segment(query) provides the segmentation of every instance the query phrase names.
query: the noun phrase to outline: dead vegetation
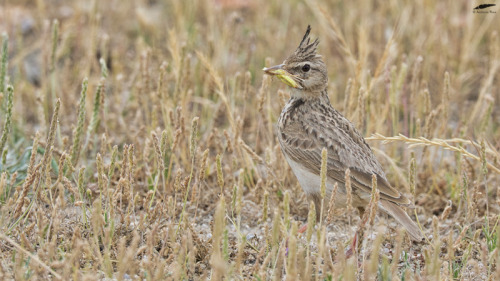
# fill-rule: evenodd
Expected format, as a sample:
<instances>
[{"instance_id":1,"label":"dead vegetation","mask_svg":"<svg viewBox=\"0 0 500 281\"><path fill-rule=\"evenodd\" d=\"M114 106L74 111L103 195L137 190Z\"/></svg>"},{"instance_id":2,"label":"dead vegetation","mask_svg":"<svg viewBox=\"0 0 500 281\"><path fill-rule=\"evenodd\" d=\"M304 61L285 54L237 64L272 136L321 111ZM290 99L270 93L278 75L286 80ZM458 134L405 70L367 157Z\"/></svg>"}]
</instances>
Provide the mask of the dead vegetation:
<instances>
[{"instance_id":1,"label":"dead vegetation","mask_svg":"<svg viewBox=\"0 0 500 281\"><path fill-rule=\"evenodd\" d=\"M4 1L0 9L2 40L0 78L2 136L0 140L0 280L92 280L109 278L119 280L356 280L500 280L499 204L500 200L499 88L500 46L496 26L500 26L498 14L475 14L473 2L439 1L415 4L392 1L288 1ZM417 206L413 210L426 236L426 243L412 244L391 218L374 218L376 203L360 220L354 210L330 210L329 198L324 198L324 220L301 235L296 232L309 216L307 200L281 153L273 126L288 95L287 88L263 75L261 68L280 61L294 48L308 23L321 41L319 49L329 66L331 102L363 131L393 184L405 187ZM359 250L348 260L344 254L357 228L362 230Z\"/></svg>"}]
</instances>

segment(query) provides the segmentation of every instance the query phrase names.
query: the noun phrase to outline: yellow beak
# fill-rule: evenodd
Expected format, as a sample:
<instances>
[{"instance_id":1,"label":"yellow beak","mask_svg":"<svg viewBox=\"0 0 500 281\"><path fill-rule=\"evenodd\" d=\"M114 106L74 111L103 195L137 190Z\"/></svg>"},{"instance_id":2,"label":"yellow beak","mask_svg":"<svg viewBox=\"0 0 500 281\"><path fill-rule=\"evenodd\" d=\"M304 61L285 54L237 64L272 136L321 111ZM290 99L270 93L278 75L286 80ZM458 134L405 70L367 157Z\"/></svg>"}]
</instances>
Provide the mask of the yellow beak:
<instances>
[{"instance_id":1,"label":"yellow beak","mask_svg":"<svg viewBox=\"0 0 500 281\"><path fill-rule=\"evenodd\" d=\"M284 64L280 64L280 65L273 66L268 68L263 68L264 72L269 75L276 76L283 82L289 86L294 88L301 89L303 88L301 87L295 79L294 75L290 74L290 73L283 69Z\"/></svg>"}]
</instances>

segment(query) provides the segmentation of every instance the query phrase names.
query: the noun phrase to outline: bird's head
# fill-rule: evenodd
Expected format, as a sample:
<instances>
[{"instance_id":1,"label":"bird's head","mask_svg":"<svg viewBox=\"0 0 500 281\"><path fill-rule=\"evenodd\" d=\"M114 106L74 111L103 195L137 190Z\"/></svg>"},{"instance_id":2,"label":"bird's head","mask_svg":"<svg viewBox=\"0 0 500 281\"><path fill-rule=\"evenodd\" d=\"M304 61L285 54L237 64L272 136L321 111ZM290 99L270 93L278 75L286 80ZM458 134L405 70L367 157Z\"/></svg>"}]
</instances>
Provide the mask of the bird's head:
<instances>
[{"instance_id":1,"label":"bird's head","mask_svg":"<svg viewBox=\"0 0 500 281\"><path fill-rule=\"evenodd\" d=\"M263 69L266 74L276 76L287 85L297 90L296 93L302 96L311 95L315 95L324 90L327 86L328 78L326 65L323 61L321 56L316 53L316 50L319 42L318 38L311 43L309 35L311 29L309 25L303 38L295 52L288 57L282 64Z\"/></svg>"}]
</instances>

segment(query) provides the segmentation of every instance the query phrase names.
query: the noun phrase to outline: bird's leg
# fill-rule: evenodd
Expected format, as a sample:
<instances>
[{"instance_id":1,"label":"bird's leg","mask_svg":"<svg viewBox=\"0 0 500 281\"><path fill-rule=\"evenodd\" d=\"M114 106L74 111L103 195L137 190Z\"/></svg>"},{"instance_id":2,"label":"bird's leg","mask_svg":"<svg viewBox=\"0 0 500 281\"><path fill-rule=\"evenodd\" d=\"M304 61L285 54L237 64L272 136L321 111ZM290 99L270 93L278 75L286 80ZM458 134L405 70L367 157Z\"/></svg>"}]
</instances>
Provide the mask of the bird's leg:
<instances>
[{"instance_id":1,"label":"bird's leg","mask_svg":"<svg viewBox=\"0 0 500 281\"><path fill-rule=\"evenodd\" d=\"M354 235L354 237L350 248L345 252L346 258L347 259L349 259L354 253L354 249L356 249L357 248L358 232L357 230Z\"/></svg>"},{"instance_id":2,"label":"bird's leg","mask_svg":"<svg viewBox=\"0 0 500 281\"><path fill-rule=\"evenodd\" d=\"M308 224L309 223L306 223L298 229L298 233L302 234L303 233L307 230Z\"/></svg>"}]
</instances>

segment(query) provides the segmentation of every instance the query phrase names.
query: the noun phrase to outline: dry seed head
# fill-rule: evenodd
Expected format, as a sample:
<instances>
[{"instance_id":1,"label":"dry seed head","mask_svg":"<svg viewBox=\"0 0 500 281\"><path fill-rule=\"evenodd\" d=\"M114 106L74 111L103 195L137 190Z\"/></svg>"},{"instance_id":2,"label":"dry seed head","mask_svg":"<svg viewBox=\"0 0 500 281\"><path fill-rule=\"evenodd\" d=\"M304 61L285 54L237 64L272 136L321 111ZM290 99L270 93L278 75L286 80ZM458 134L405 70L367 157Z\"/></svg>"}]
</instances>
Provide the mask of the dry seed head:
<instances>
[{"instance_id":1,"label":"dry seed head","mask_svg":"<svg viewBox=\"0 0 500 281\"><path fill-rule=\"evenodd\" d=\"M16 181L18 173L18 171L16 171L11 175L10 184L11 186L15 186Z\"/></svg>"},{"instance_id":2,"label":"dry seed head","mask_svg":"<svg viewBox=\"0 0 500 281\"><path fill-rule=\"evenodd\" d=\"M316 215L316 210L314 202L310 202L309 209L307 225L306 240L307 238L308 243L310 243L314 228L316 220L317 213Z\"/></svg>"},{"instance_id":3,"label":"dry seed head","mask_svg":"<svg viewBox=\"0 0 500 281\"><path fill-rule=\"evenodd\" d=\"M302 253L300 253L299 257L298 268L301 269L300 277L302 275L306 277L304 280L306 281L310 281L312 279L306 278L309 276L313 276L312 268L312 264L313 260L310 254L310 253L311 252L306 249L302 248Z\"/></svg>"},{"instance_id":4,"label":"dry seed head","mask_svg":"<svg viewBox=\"0 0 500 281\"><path fill-rule=\"evenodd\" d=\"M182 114L182 107L180 106L176 108L176 116L175 120L176 120L175 124L175 128L176 130L180 130L182 134L185 130L184 125L184 117Z\"/></svg>"},{"instance_id":5,"label":"dry seed head","mask_svg":"<svg viewBox=\"0 0 500 281\"><path fill-rule=\"evenodd\" d=\"M445 72L444 85L443 93L442 97L443 115L443 122L447 122L448 118L448 111L449 103L450 95L449 97L450 85L450 79L449 72Z\"/></svg>"},{"instance_id":6,"label":"dry seed head","mask_svg":"<svg viewBox=\"0 0 500 281\"><path fill-rule=\"evenodd\" d=\"M430 136L431 138L431 133L433 128L434 122L435 117L438 115L439 111L440 110L434 109L427 116L424 128L425 137L429 138Z\"/></svg>"},{"instance_id":7,"label":"dry seed head","mask_svg":"<svg viewBox=\"0 0 500 281\"><path fill-rule=\"evenodd\" d=\"M483 230L481 229L477 229L474 234L473 237L472 241L477 242L479 241L479 238Z\"/></svg>"},{"instance_id":8,"label":"dry seed head","mask_svg":"<svg viewBox=\"0 0 500 281\"><path fill-rule=\"evenodd\" d=\"M283 276L282 275L284 271L283 268L284 263L285 265L285 255L286 247L280 247L277 252L276 257L275 267L273 279L271 280L275 281L279 281L283 280Z\"/></svg>"},{"instance_id":9,"label":"dry seed head","mask_svg":"<svg viewBox=\"0 0 500 281\"><path fill-rule=\"evenodd\" d=\"M181 185L182 171L180 167L178 170L177 168L176 174L174 180L174 191L177 193L180 189L181 191Z\"/></svg>"},{"instance_id":10,"label":"dry seed head","mask_svg":"<svg viewBox=\"0 0 500 281\"><path fill-rule=\"evenodd\" d=\"M233 148L232 144L231 139L228 132L226 131L228 130L224 130L224 135L226 139L227 143L227 150L230 154L231 153L233 152Z\"/></svg>"},{"instance_id":11,"label":"dry seed head","mask_svg":"<svg viewBox=\"0 0 500 281\"><path fill-rule=\"evenodd\" d=\"M128 153L127 157L129 170L128 171L128 179L131 185L132 184L134 183L134 177L133 175L135 170L135 166L134 155L135 147L132 143L129 147Z\"/></svg>"},{"instance_id":12,"label":"dry seed head","mask_svg":"<svg viewBox=\"0 0 500 281\"><path fill-rule=\"evenodd\" d=\"M50 146L45 152L42 160L42 164L41 169L42 169L40 178L39 176L35 182L35 185L38 189L37 195L38 193L40 196L41 188L38 188L39 184L39 181L43 183L43 179L45 176L45 187L48 188L51 186L51 181L50 172L52 167L49 163L52 155L53 147L54 146Z\"/></svg>"},{"instance_id":13,"label":"dry seed head","mask_svg":"<svg viewBox=\"0 0 500 281\"><path fill-rule=\"evenodd\" d=\"M462 160L461 163L461 189L462 189L461 193L461 197L462 197L466 196L469 184L468 175L468 169L467 162L466 160ZM468 199L469 198L463 198L464 200L464 201Z\"/></svg>"},{"instance_id":14,"label":"dry seed head","mask_svg":"<svg viewBox=\"0 0 500 281\"><path fill-rule=\"evenodd\" d=\"M174 136L171 148L172 151L175 151L179 142L182 132L180 129L177 129L174 134Z\"/></svg>"},{"instance_id":15,"label":"dry seed head","mask_svg":"<svg viewBox=\"0 0 500 281\"><path fill-rule=\"evenodd\" d=\"M325 266L326 262L323 262L325 254L327 249L326 240L326 232L327 234L326 226L322 226L318 231L317 235L318 237L318 253L316 259L316 263L317 271L320 272L325 272ZM319 280L319 275L318 277L316 280Z\"/></svg>"},{"instance_id":16,"label":"dry seed head","mask_svg":"<svg viewBox=\"0 0 500 281\"><path fill-rule=\"evenodd\" d=\"M478 212L478 204L480 197L481 199L482 194L479 189L480 188L480 184L477 182L475 182L473 189L472 200L470 200L471 204L470 203L471 210L471 214L477 214Z\"/></svg>"},{"instance_id":17,"label":"dry seed head","mask_svg":"<svg viewBox=\"0 0 500 281\"><path fill-rule=\"evenodd\" d=\"M108 69L106 64L106 60L105 59L101 57L99 60L99 62L101 69L101 80L105 78L107 78L108 74Z\"/></svg>"},{"instance_id":18,"label":"dry seed head","mask_svg":"<svg viewBox=\"0 0 500 281\"><path fill-rule=\"evenodd\" d=\"M53 22L52 29L52 48L51 57L50 70L51 72L55 70L55 66L56 56L57 47L59 23L57 19L56 18Z\"/></svg>"},{"instance_id":19,"label":"dry seed head","mask_svg":"<svg viewBox=\"0 0 500 281\"><path fill-rule=\"evenodd\" d=\"M287 279L285 280L293 280L294 276L296 276L297 272L297 234L298 226L296 221L292 222L292 227L290 235L288 237L288 248L289 252L288 253L287 272Z\"/></svg>"},{"instance_id":20,"label":"dry seed head","mask_svg":"<svg viewBox=\"0 0 500 281\"><path fill-rule=\"evenodd\" d=\"M237 217L240 218L242 208L243 204L243 198L244 178L244 170L240 168L239 172L236 199L236 207L235 205L236 213Z\"/></svg>"},{"instance_id":21,"label":"dry seed head","mask_svg":"<svg viewBox=\"0 0 500 281\"><path fill-rule=\"evenodd\" d=\"M74 187L69 179L65 177L63 177L62 180L62 182L64 186L68 191L72 193L75 198L77 198L79 194L77 190Z\"/></svg>"},{"instance_id":22,"label":"dry seed head","mask_svg":"<svg viewBox=\"0 0 500 281\"><path fill-rule=\"evenodd\" d=\"M114 147L113 145L111 156L111 161L109 166L108 175L108 180L109 180L108 184L110 183L114 172L116 163L116 159L118 155L118 148L116 144Z\"/></svg>"},{"instance_id":23,"label":"dry seed head","mask_svg":"<svg viewBox=\"0 0 500 281\"><path fill-rule=\"evenodd\" d=\"M84 145L84 150L83 148L84 151L86 147L91 138L92 134L96 132L98 124L100 119L99 117L100 107L101 109L104 101L103 98L102 90L104 86L104 81L105 80L101 79L96 90L96 95L95 93L92 115L87 129L86 142Z\"/></svg>"},{"instance_id":24,"label":"dry seed head","mask_svg":"<svg viewBox=\"0 0 500 281\"><path fill-rule=\"evenodd\" d=\"M17 201L14 213L14 217L18 217L20 214L24 204L24 198L28 195L29 189L29 188L33 183L39 176L38 168L40 167L41 163L39 163L35 168L34 166L32 173L28 175L28 176L23 183L22 192L19 196ZM6 181L6 172L3 172L0 181L0 191L3 191Z\"/></svg>"},{"instance_id":25,"label":"dry seed head","mask_svg":"<svg viewBox=\"0 0 500 281\"><path fill-rule=\"evenodd\" d=\"M262 259L267 252L267 250L266 252L267 247L262 247L260 251L259 251L255 260L256 260L256 262L253 266L251 270L251 273L252 271L254 275L256 273L260 274L259 272L260 266L266 266L262 264Z\"/></svg>"},{"instance_id":26,"label":"dry seed head","mask_svg":"<svg viewBox=\"0 0 500 281\"><path fill-rule=\"evenodd\" d=\"M29 174L33 172L33 169L35 165L35 162L37 154L38 146L40 135L38 131L37 131L34 139L31 151L30 160L29 162L27 174Z\"/></svg>"},{"instance_id":27,"label":"dry seed head","mask_svg":"<svg viewBox=\"0 0 500 281\"><path fill-rule=\"evenodd\" d=\"M243 130L243 119L239 116L237 116L235 121L236 123L236 128L235 128L233 136L234 136L233 139L236 140L240 139L241 133Z\"/></svg>"},{"instance_id":28,"label":"dry seed head","mask_svg":"<svg viewBox=\"0 0 500 281\"><path fill-rule=\"evenodd\" d=\"M424 101L423 104L424 105L423 110L423 115L421 116L428 116L432 108L431 101L430 93L428 88L425 88L423 92Z\"/></svg>"},{"instance_id":29,"label":"dry seed head","mask_svg":"<svg viewBox=\"0 0 500 281\"><path fill-rule=\"evenodd\" d=\"M234 216L236 213L236 206L238 190L238 186L234 184L231 203L231 209Z\"/></svg>"},{"instance_id":30,"label":"dry seed head","mask_svg":"<svg viewBox=\"0 0 500 281\"><path fill-rule=\"evenodd\" d=\"M370 280L371 275L372 276L376 276L377 268L379 264L379 256L381 245L383 241L383 237L384 237L382 228L378 228L380 229L377 229L377 235L374 242L373 243L372 250L369 261L367 270L365 272L365 280Z\"/></svg>"},{"instance_id":31,"label":"dry seed head","mask_svg":"<svg viewBox=\"0 0 500 281\"><path fill-rule=\"evenodd\" d=\"M198 125L199 117L194 117L191 124L190 146L190 155L193 160L195 156L196 147L197 145L198 133Z\"/></svg>"},{"instance_id":32,"label":"dry seed head","mask_svg":"<svg viewBox=\"0 0 500 281\"><path fill-rule=\"evenodd\" d=\"M347 201L346 203L348 211L350 211L353 209L352 202L352 190L351 183L350 170L349 168L345 170L345 184Z\"/></svg>"},{"instance_id":33,"label":"dry seed head","mask_svg":"<svg viewBox=\"0 0 500 281\"><path fill-rule=\"evenodd\" d=\"M98 178L98 183L100 194L100 199L101 207L102 209L103 197L103 193L107 185L105 182L104 172L103 161L100 153L98 153L96 157L97 174Z\"/></svg>"},{"instance_id":34,"label":"dry seed head","mask_svg":"<svg viewBox=\"0 0 500 281\"><path fill-rule=\"evenodd\" d=\"M419 73L420 73L422 58L420 55L415 61L413 69L411 76L412 77L410 87L411 87L410 92L410 104L418 104L418 102L415 97L415 96L419 91L419 84L420 80L417 78L420 78ZM418 133L417 136L419 135Z\"/></svg>"},{"instance_id":35,"label":"dry seed head","mask_svg":"<svg viewBox=\"0 0 500 281\"><path fill-rule=\"evenodd\" d=\"M448 204L443 211L440 218L441 221L445 221L448 217L451 211L452 207L452 201L450 200L449 199Z\"/></svg>"},{"instance_id":36,"label":"dry seed head","mask_svg":"<svg viewBox=\"0 0 500 281\"><path fill-rule=\"evenodd\" d=\"M335 200L338 189L338 182L335 182L330 198L328 208L328 213L326 222L329 224L332 222L335 208Z\"/></svg>"},{"instance_id":37,"label":"dry seed head","mask_svg":"<svg viewBox=\"0 0 500 281\"><path fill-rule=\"evenodd\" d=\"M283 217L286 229L288 229L290 225L290 191L288 190L286 190L284 194L283 209L284 209L283 213Z\"/></svg>"},{"instance_id":38,"label":"dry seed head","mask_svg":"<svg viewBox=\"0 0 500 281\"><path fill-rule=\"evenodd\" d=\"M397 273L397 269L399 264L400 257L402 249L402 246L404 235L405 230L402 228L398 228L397 231L395 246L392 257L391 269L393 280L396 280Z\"/></svg>"},{"instance_id":39,"label":"dry seed head","mask_svg":"<svg viewBox=\"0 0 500 281\"><path fill-rule=\"evenodd\" d=\"M326 185L327 165L327 156L328 152L326 148L323 148L322 151L322 158L320 174L321 178L321 187L320 185L321 198L324 199L326 195Z\"/></svg>"},{"instance_id":40,"label":"dry seed head","mask_svg":"<svg viewBox=\"0 0 500 281\"><path fill-rule=\"evenodd\" d=\"M6 162L6 154L7 150L3 151L9 134L11 129L11 123L12 115L13 101L14 89L12 85L7 85L7 109L5 121L0 142L0 153L2 154L3 158L2 164L3 162L4 166Z\"/></svg>"},{"instance_id":41,"label":"dry seed head","mask_svg":"<svg viewBox=\"0 0 500 281\"><path fill-rule=\"evenodd\" d=\"M239 139L239 145L255 159L261 162L264 162L264 160L256 153L241 139Z\"/></svg>"},{"instance_id":42,"label":"dry seed head","mask_svg":"<svg viewBox=\"0 0 500 281\"><path fill-rule=\"evenodd\" d=\"M480 254L483 265L488 265L489 263L489 258L488 260L489 255L488 246L487 247L487 242L483 240L483 241L480 242ZM483 270L484 274L488 275L489 271L490 270L486 268Z\"/></svg>"},{"instance_id":43,"label":"dry seed head","mask_svg":"<svg viewBox=\"0 0 500 281\"><path fill-rule=\"evenodd\" d=\"M481 163L481 168L482 172L486 177L486 175L488 172L488 167L486 157L486 151L484 139L481 139L481 147L480 151Z\"/></svg>"},{"instance_id":44,"label":"dry seed head","mask_svg":"<svg viewBox=\"0 0 500 281\"><path fill-rule=\"evenodd\" d=\"M213 257L221 257L221 253L220 244L225 227L224 221L225 219L225 201L223 195L220 199L215 212L214 219L213 242Z\"/></svg>"},{"instance_id":45,"label":"dry seed head","mask_svg":"<svg viewBox=\"0 0 500 281\"><path fill-rule=\"evenodd\" d=\"M83 134L83 130L85 119L86 112L85 107L86 95L88 87L88 79L84 78L83 82L82 82L81 97L79 102L78 117L77 125L73 134L73 145L71 151L71 165L76 166L80 155L81 143L81 139Z\"/></svg>"},{"instance_id":46,"label":"dry seed head","mask_svg":"<svg viewBox=\"0 0 500 281\"><path fill-rule=\"evenodd\" d=\"M272 243L271 247L278 246L280 237L280 232L281 218L279 208L275 208L274 213L273 219L272 236Z\"/></svg>"},{"instance_id":47,"label":"dry seed head","mask_svg":"<svg viewBox=\"0 0 500 281\"><path fill-rule=\"evenodd\" d=\"M152 135L153 144L155 149L155 153L156 157L160 172L161 172L162 174L165 169L164 157L160 146L160 142L155 132L153 132Z\"/></svg>"},{"instance_id":48,"label":"dry seed head","mask_svg":"<svg viewBox=\"0 0 500 281\"><path fill-rule=\"evenodd\" d=\"M434 241L438 241L439 239L439 219L435 216L433 216L432 220L432 224L434 237Z\"/></svg>"},{"instance_id":49,"label":"dry seed head","mask_svg":"<svg viewBox=\"0 0 500 281\"><path fill-rule=\"evenodd\" d=\"M261 87L259 90L259 92L257 100L257 106L258 112L263 113L263 107L267 94L270 83L271 77L268 75L264 75L263 78Z\"/></svg>"},{"instance_id":50,"label":"dry seed head","mask_svg":"<svg viewBox=\"0 0 500 281\"><path fill-rule=\"evenodd\" d=\"M205 149L205 150L202 155L202 158L198 174L198 179L199 181L204 180L207 167L207 165L209 149Z\"/></svg>"},{"instance_id":51,"label":"dry seed head","mask_svg":"<svg viewBox=\"0 0 500 281\"><path fill-rule=\"evenodd\" d=\"M397 79L396 86L396 90L399 91L400 91L407 76L408 66L406 63L402 63L400 73L399 71L399 75Z\"/></svg>"},{"instance_id":52,"label":"dry seed head","mask_svg":"<svg viewBox=\"0 0 500 281\"><path fill-rule=\"evenodd\" d=\"M78 176L78 189L83 195L84 191L84 175L85 167L81 167L83 168L80 168Z\"/></svg>"},{"instance_id":53,"label":"dry seed head","mask_svg":"<svg viewBox=\"0 0 500 281\"><path fill-rule=\"evenodd\" d=\"M59 163L59 168L57 182L62 182L63 175L64 171L64 164L66 161L67 156L66 152L62 152L64 153L60 156Z\"/></svg>"},{"instance_id":54,"label":"dry seed head","mask_svg":"<svg viewBox=\"0 0 500 281\"><path fill-rule=\"evenodd\" d=\"M5 79L7 71L8 48L8 35L6 32L2 32L2 51L1 55L0 74L0 94L3 94L5 89ZM0 97L0 102L2 101Z\"/></svg>"},{"instance_id":55,"label":"dry seed head","mask_svg":"<svg viewBox=\"0 0 500 281\"><path fill-rule=\"evenodd\" d=\"M268 268L273 265L270 265L271 259L273 258L273 254L271 252L267 252L267 254L258 271L258 275L265 279L266 281L267 277L267 268Z\"/></svg>"},{"instance_id":56,"label":"dry seed head","mask_svg":"<svg viewBox=\"0 0 500 281\"><path fill-rule=\"evenodd\" d=\"M221 156L219 153L216 157L217 176L217 182L221 190L221 196L223 196L224 186L224 179L222 171Z\"/></svg>"},{"instance_id":57,"label":"dry seed head","mask_svg":"<svg viewBox=\"0 0 500 281\"><path fill-rule=\"evenodd\" d=\"M160 150L164 153L166 152L168 139L168 135L166 130L163 130L161 136L160 146Z\"/></svg>"},{"instance_id":58,"label":"dry seed head","mask_svg":"<svg viewBox=\"0 0 500 281\"><path fill-rule=\"evenodd\" d=\"M450 230L449 235L447 241L447 255L444 257L448 259L449 264L452 264L455 260L455 250L453 247L453 232L451 231ZM452 280L451 278L450 280Z\"/></svg>"},{"instance_id":59,"label":"dry seed head","mask_svg":"<svg viewBox=\"0 0 500 281\"><path fill-rule=\"evenodd\" d=\"M267 220L268 215L268 211L269 205L268 207L269 196L269 192L267 191L264 192L263 205L263 210L262 221L264 224Z\"/></svg>"},{"instance_id":60,"label":"dry seed head","mask_svg":"<svg viewBox=\"0 0 500 281\"><path fill-rule=\"evenodd\" d=\"M61 103L59 98L56 102L56 104L53 115L51 120L49 132L46 141L46 149L43 158L42 163L42 169L47 169L48 163L50 159L50 155L54 141L54 138L58 122L58 118L60 106Z\"/></svg>"},{"instance_id":61,"label":"dry seed head","mask_svg":"<svg viewBox=\"0 0 500 281\"><path fill-rule=\"evenodd\" d=\"M365 107L365 89L362 87L360 87L358 95L358 129L362 132L364 131L365 123L365 114L366 116Z\"/></svg>"},{"instance_id":62,"label":"dry seed head","mask_svg":"<svg viewBox=\"0 0 500 281\"><path fill-rule=\"evenodd\" d=\"M415 155L413 151L412 150L411 155L409 170L409 178L410 192L413 196L412 197L413 201L416 196L416 164Z\"/></svg>"},{"instance_id":63,"label":"dry seed head","mask_svg":"<svg viewBox=\"0 0 500 281\"><path fill-rule=\"evenodd\" d=\"M372 175L372 192L369 206L370 208L369 212L370 212L369 222L370 226L374 224L375 217L377 212L379 199L380 199L380 191L378 190L377 183L377 177L374 175Z\"/></svg>"},{"instance_id":64,"label":"dry seed head","mask_svg":"<svg viewBox=\"0 0 500 281\"><path fill-rule=\"evenodd\" d=\"M129 147L129 145L125 144L123 148L122 161L120 176L121 178L125 178L127 174L128 163L127 159Z\"/></svg>"},{"instance_id":65,"label":"dry seed head","mask_svg":"<svg viewBox=\"0 0 500 281\"><path fill-rule=\"evenodd\" d=\"M107 141L106 133L104 133L101 135L100 150L101 155L107 155L107 150L109 143Z\"/></svg>"},{"instance_id":66,"label":"dry seed head","mask_svg":"<svg viewBox=\"0 0 500 281\"><path fill-rule=\"evenodd\" d=\"M4 194L3 193L5 189L5 187L7 183L7 172L3 172L0 177L0 194Z\"/></svg>"},{"instance_id":67,"label":"dry seed head","mask_svg":"<svg viewBox=\"0 0 500 281\"><path fill-rule=\"evenodd\" d=\"M348 109L350 94L353 82L352 78L349 78L347 82L347 83L344 96L344 103L343 107L344 111L347 111Z\"/></svg>"}]
</instances>

